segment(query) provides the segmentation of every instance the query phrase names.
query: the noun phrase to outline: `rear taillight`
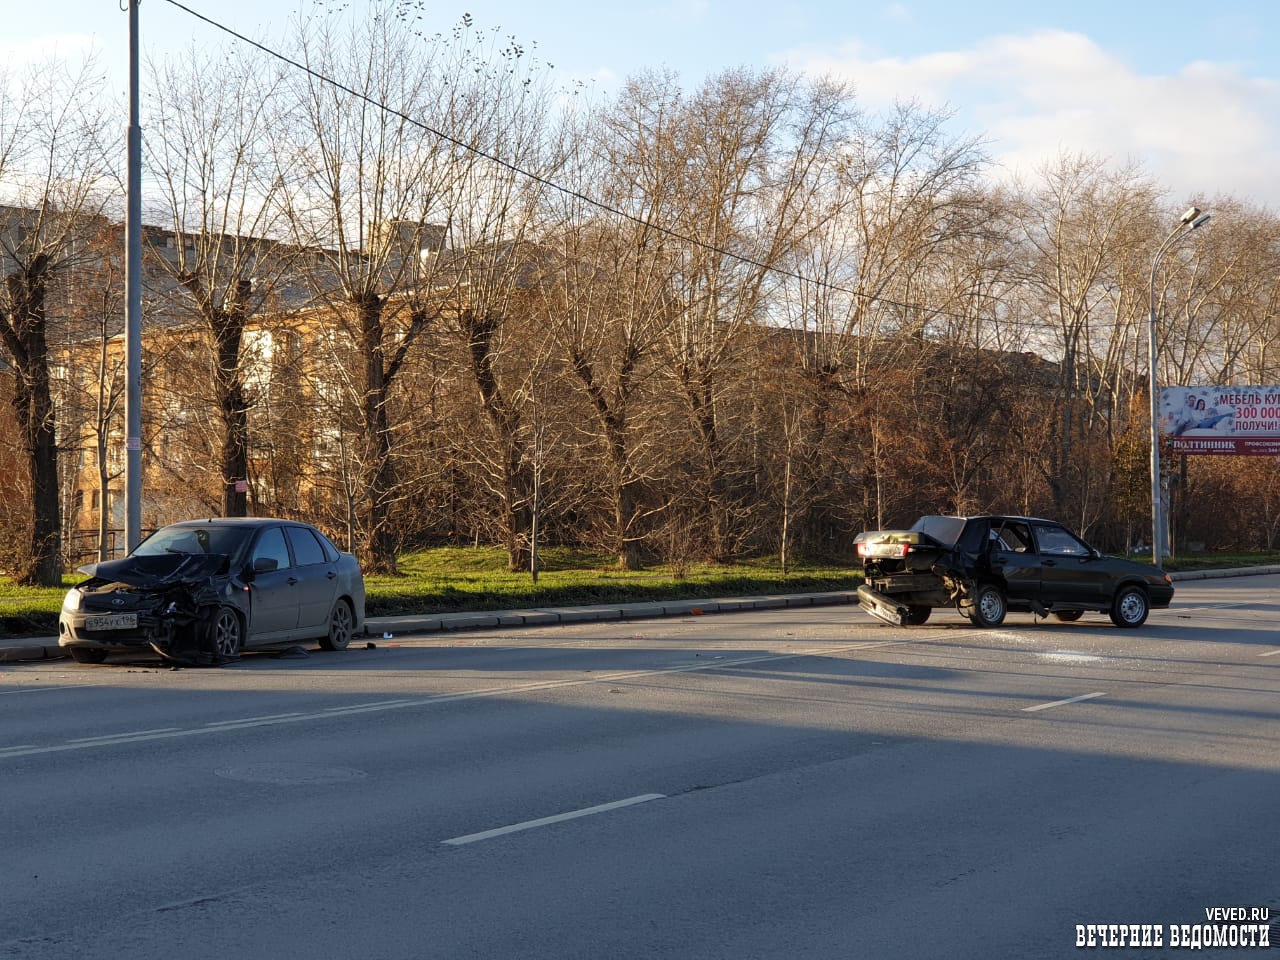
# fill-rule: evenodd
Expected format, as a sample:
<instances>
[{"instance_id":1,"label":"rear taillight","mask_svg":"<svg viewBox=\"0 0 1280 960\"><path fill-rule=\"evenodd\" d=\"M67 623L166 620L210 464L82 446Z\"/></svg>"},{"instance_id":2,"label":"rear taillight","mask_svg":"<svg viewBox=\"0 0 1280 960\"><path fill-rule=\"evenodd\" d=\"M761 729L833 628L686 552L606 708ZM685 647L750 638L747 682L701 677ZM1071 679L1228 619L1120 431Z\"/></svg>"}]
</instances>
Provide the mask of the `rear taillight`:
<instances>
[{"instance_id":1,"label":"rear taillight","mask_svg":"<svg viewBox=\"0 0 1280 960\"><path fill-rule=\"evenodd\" d=\"M898 559L905 558L909 550L910 545L906 543L874 542L861 542L856 545L856 551L859 556L865 558L883 558Z\"/></svg>"}]
</instances>

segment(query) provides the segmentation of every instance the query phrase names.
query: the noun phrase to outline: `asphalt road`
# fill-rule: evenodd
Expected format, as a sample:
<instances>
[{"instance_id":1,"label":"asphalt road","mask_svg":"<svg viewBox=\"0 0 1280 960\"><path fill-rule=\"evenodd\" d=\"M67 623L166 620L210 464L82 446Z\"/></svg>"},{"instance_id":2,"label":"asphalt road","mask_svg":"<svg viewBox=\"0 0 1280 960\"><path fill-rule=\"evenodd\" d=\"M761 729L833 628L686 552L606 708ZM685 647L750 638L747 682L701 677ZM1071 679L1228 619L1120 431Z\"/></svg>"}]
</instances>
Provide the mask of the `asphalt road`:
<instances>
[{"instance_id":1,"label":"asphalt road","mask_svg":"<svg viewBox=\"0 0 1280 960\"><path fill-rule=\"evenodd\" d=\"M1154 612L1145 629L1123 632L1093 614L1072 625L1013 614L1000 630L977 630L949 612L918 628L883 627L851 607L816 607L703 617L452 634L300 659L254 655L222 670L170 670L146 659L91 667L60 661L0 665L0 958L630 958L1028 958L1077 956L1077 924L1160 925L1206 925L1212 908L1242 908L1280 919L1280 839L1273 820L1280 798L1280 575L1180 583L1174 609ZM1183 955L1183 951L1138 948L1123 956Z\"/></svg>"}]
</instances>

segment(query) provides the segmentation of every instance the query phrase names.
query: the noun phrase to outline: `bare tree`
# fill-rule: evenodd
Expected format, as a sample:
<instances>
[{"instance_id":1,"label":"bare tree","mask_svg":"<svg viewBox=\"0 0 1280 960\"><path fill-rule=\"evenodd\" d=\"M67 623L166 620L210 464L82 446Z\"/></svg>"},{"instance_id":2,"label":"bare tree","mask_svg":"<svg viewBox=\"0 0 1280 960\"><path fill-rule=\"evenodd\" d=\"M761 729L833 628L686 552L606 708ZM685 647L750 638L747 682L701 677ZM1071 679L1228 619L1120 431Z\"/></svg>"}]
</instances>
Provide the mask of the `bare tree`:
<instances>
[{"instance_id":1,"label":"bare tree","mask_svg":"<svg viewBox=\"0 0 1280 960\"><path fill-rule=\"evenodd\" d=\"M1045 318L1042 341L1028 339L1058 364L1057 382L1044 411L1052 428L1039 467L1052 495L1053 508L1059 516L1072 517L1079 528L1087 529L1106 499L1110 457L1098 459L1094 435L1106 436L1106 419L1115 404L1109 392L1115 377L1100 369L1100 359L1109 356L1101 343L1108 338L1110 310L1106 289L1120 279L1120 265L1132 249L1145 247L1154 192L1151 183L1134 167L1111 171L1096 157L1065 156L1043 170L1035 189L1025 195L1020 214L1020 235L1026 258L1022 275L1027 298L1032 309Z\"/></svg>"},{"instance_id":2,"label":"bare tree","mask_svg":"<svg viewBox=\"0 0 1280 960\"><path fill-rule=\"evenodd\" d=\"M228 52L211 59L192 51L184 59L167 62L156 69L154 117L147 140L152 175L164 200L163 216L172 231L163 243L151 243L148 254L163 285L154 295L164 301L171 320L191 315L208 336L211 353L212 406L221 422L221 439L217 446L223 514L245 516L248 494L250 442L249 413L253 400L246 386L245 335L250 319L289 275L293 251L272 239L278 235L280 178L267 148L278 122L280 77L272 63L259 55ZM272 305L277 309L287 305L277 296Z\"/></svg>"},{"instance_id":3,"label":"bare tree","mask_svg":"<svg viewBox=\"0 0 1280 960\"><path fill-rule=\"evenodd\" d=\"M793 396L809 404L807 443L791 447L810 462L802 469L850 478L846 501L860 504L864 523L882 526L901 510L912 511L923 498L941 499L956 488L954 470L944 473L953 453L939 410L923 402L938 377L939 342L975 351L987 346L990 333L981 322L1002 291L998 278L1004 260L993 210L976 188L984 160L975 139L946 134L947 114L904 103L884 117L857 115L824 185L797 266L806 281L788 280L779 312L801 336L798 363L808 386Z\"/></svg>"},{"instance_id":4,"label":"bare tree","mask_svg":"<svg viewBox=\"0 0 1280 960\"><path fill-rule=\"evenodd\" d=\"M431 290L426 258L441 248L445 235L432 221L448 223L447 196L459 176L474 161L453 142L425 132L419 118L446 115L463 124L473 103L461 85L465 53L453 58L465 29L448 39L423 43L397 3L377 3L368 17L344 19L336 14L299 22L298 45L308 71L292 85L294 106L287 149L282 142L277 162L288 188L281 198L294 243L313 250L317 262L307 273L314 301L338 323L355 350L356 369L342 367L341 351L332 357L333 383L345 387L362 425L355 450L358 546L371 570L394 571L397 546L392 509L404 490L397 473L397 425L393 421L393 388L411 350L452 298L448 290Z\"/></svg>"},{"instance_id":5,"label":"bare tree","mask_svg":"<svg viewBox=\"0 0 1280 960\"><path fill-rule=\"evenodd\" d=\"M112 441L122 433L125 390L125 361L119 336L125 314L124 231L122 225L100 220L98 231L83 233L83 256L67 270L58 287L61 302L56 311L66 323L66 341L58 352L54 382L60 447L68 452L89 451L94 468L90 511L97 510L96 559L109 560L113 546L113 486L124 472L123 451ZM73 545L79 538L85 488L79 457L66 457L62 471L69 496L64 496L63 523Z\"/></svg>"},{"instance_id":6,"label":"bare tree","mask_svg":"<svg viewBox=\"0 0 1280 960\"><path fill-rule=\"evenodd\" d=\"M645 480L652 480L653 450L665 432L644 394L653 385L659 350L678 314L673 294L676 245L667 226L679 194L679 174L671 167L646 161L651 142L670 135L660 128L666 119L646 112L651 105L643 97L626 96L588 119L574 133L578 148L567 174L573 177L575 193L559 196L561 229L546 242L552 257L539 280L540 312L555 340L555 352L587 403L588 416L577 425L581 437L601 452L600 472L606 503L600 540L624 570L641 565L645 518L664 505L644 503Z\"/></svg>"},{"instance_id":7,"label":"bare tree","mask_svg":"<svg viewBox=\"0 0 1280 960\"><path fill-rule=\"evenodd\" d=\"M529 567L536 454L531 443L538 431L528 409L546 394L526 386L529 369L544 367L551 338L529 323L535 309L539 279L545 272L549 253L541 241L548 230L546 200L568 147L551 114L553 103L544 67L513 40L499 41L495 32L480 50L489 52L465 72L461 94L434 114L444 122L454 151L448 161L458 174L439 199L447 211L449 250L431 261L422 281L425 290L449 290L456 308L444 313L445 328L459 349L487 430L472 446L483 480L500 516L499 523L511 570ZM420 297L414 309L423 309Z\"/></svg>"},{"instance_id":8,"label":"bare tree","mask_svg":"<svg viewBox=\"0 0 1280 960\"><path fill-rule=\"evenodd\" d=\"M101 85L88 62L77 70L49 63L29 70L16 93L5 83L0 83L0 181L13 188L0 230L0 261L5 279L0 298L0 340L11 361L16 379L13 405L22 434L31 486L32 510L29 553L18 574L22 582L52 586L61 582L61 531L55 415L50 377L50 340L58 319L50 315L50 297L61 276L84 254L83 233L93 229L106 198L102 116L95 103Z\"/></svg>"},{"instance_id":9,"label":"bare tree","mask_svg":"<svg viewBox=\"0 0 1280 960\"><path fill-rule=\"evenodd\" d=\"M777 270L790 267L812 224L811 209L820 199L826 159L838 154L847 132L851 104L846 89L834 83L805 81L784 73L739 70L712 77L694 94L686 98L671 77L646 76L628 85L617 113L627 119L630 139L624 159L637 195L650 211L661 212L670 228L671 268L670 294L675 320L665 329L664 361L696 443L694 474L709 555L719 558L732 554L745 531L743 501L734 484L731 451L740 430L730 424L741 411L723 405L740 333L747 324L768 319L769 294L778 285Z\"/></svg>"}]
</instances>

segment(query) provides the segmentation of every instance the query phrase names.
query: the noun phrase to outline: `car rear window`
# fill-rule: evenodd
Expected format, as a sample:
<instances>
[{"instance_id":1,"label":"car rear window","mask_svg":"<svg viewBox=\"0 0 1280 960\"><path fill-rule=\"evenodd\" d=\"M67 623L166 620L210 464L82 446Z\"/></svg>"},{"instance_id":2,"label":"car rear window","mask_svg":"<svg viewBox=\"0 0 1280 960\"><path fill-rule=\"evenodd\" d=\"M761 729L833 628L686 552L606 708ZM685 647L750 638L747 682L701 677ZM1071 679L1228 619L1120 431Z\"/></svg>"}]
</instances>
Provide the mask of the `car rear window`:
<instances>
[{"instance_id":1,"label":"car rear window","mask_svg":"<svg viewBox=\"0 0 1280 960\"><path fill-rule=\"evenodd\" d=\"M964 529L967 519L962 517L938 516L931 515L920 517L912 527L911 531L924 533L943 544L950 546L956 543Z\"/></svg>"}]
</instances>

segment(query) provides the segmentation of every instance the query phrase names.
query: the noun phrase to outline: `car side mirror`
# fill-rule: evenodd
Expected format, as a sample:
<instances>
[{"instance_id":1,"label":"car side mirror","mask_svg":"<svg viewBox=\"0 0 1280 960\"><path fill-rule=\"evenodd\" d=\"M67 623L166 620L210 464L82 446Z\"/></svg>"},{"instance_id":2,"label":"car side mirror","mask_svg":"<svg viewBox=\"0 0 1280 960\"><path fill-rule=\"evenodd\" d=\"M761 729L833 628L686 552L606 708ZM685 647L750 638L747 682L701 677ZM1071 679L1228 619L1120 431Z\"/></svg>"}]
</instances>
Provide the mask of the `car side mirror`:
<instances>
[{"instance_id":1,"label":"car side mirror","mask_svg":"<svg viewBox=\"0 0 1280 960\"><path fill-rule=\"evenodd\" d=\"M1095 560L1102 559L1102 555L1101 551L1096 548L1091 547L1089 551L1089 558Z\"/></svg>"},{"instance_id":2,"label":"car side mirror","mask_svg":"<svg viewBox=\"0 0 1280 960\"><path fill-rule=\"evenodd\" d=\"M254 574L265 573L274 571L278 569L278 559L267 557L259 557L254 559L251 570Z\"/></svg>"}]
</instances>

